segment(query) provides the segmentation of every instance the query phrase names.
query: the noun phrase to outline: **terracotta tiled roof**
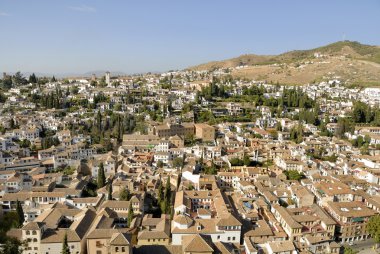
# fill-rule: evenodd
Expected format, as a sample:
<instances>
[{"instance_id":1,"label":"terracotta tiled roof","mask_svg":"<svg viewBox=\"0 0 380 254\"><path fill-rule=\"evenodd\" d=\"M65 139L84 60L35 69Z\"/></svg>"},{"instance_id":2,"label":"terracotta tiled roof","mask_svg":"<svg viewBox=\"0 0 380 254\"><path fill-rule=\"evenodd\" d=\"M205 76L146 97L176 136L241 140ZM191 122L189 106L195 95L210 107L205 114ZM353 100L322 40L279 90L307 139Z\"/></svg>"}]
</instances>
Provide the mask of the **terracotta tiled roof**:
<instances>
[{"instance_id":1,"label":"terracotta tiled roof","mask_svg":"<svg viewBox=\"0 0 380 254\"><path fill-rule=\"evenodd\" d=\"M188 252L192 253L207 252L213 252L213 248L199 235L197 234L195 235L185 236L182 238L183 246L183 251L187 253Z\"/></svg>"}]
</instances>

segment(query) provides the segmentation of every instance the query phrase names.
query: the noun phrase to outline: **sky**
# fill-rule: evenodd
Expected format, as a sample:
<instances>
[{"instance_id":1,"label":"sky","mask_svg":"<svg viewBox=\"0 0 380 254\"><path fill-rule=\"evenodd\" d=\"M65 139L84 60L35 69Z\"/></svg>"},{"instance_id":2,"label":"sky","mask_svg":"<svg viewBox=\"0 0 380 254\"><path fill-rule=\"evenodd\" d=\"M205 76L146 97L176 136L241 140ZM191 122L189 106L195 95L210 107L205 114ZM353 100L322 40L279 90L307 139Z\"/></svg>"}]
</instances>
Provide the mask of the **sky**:
<instances>
[{"instance_id":1,"label":"sky","mask_svg":"<svg viewBox=\"0 0 380 254\"><path fill-rule=\"evenodd\" d=\"M299 0L144 0L0 0L0 72L34 72L55 74L70 73L82 73L100 70L119 71L127 73L156 72L183 68L215 60L221 60L251 53L258 54L277 54L296 49L309 49L342 40L351 40L373 45L380 45L380 1L330 0L307 1Z\"/></svg>"}]
</instances>

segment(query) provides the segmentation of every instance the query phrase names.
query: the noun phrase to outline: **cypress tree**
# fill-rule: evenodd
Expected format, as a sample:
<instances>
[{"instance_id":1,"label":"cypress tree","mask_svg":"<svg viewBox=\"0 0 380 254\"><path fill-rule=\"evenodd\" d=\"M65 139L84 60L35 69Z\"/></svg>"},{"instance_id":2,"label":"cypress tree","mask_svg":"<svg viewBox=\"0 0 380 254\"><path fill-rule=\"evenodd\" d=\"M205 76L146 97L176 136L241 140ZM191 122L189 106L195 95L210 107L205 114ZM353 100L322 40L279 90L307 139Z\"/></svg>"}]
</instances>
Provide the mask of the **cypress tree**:
<instances>
[{"instance_id":1,"label":"cypress tree","mask_svg":"<svg viewBox=\"0 0 380 254\"><path fill-rule=\"evenodd\" d=\"M113 189L112 185L112 181L110 181L108 188L108 200L112 200L113 199L112 196Z\"/></svg>"},{"instance_id":2,"label":"cypress tree","mask_svg":"<svg viewBox=\"0 0 380 254\"><path fill-rule=\"evenodd\" d=\"M68 244L67 233L65 233L62 245L62 252L60 253L65 254L70 254L70 250Z\"/></svg>"},{"instance_id":3,"label":"cypress tree","mask_svg":"<svg viewBox=\"0 0 380 254\"><path fill-rule=\"evenodd\" d=\"M18 217L19 226L22 227L23 224L25 220L24 215L23 209L19 200L17 200L16 203L16 210Z\"/></svg>"},{"instance_id":4,"label":"cypress tree","mask_svg":"<svg viewBox=\"0 0 380 254\"><path fill-rule=\"evenodd\" d=\"M162 181L160 179L160 183L158 189L158 195L157 200L159 204L162 200L162 198L163 190Z\"/></svg>"},{"instance_id":5,"label":"cypress tree","mask_svg":"<svg viewBox=\"0 0 380 254\"><path fill-rule=\"evenodd\" d=\"M124 126L123 128L123 119L119 114L118 121L118 142L121 142L122 140Z\"/></svg>"},{"instance_id":6,"label":"cypress tree","mask_svg":"<svg viewBox=\"0 0 380 254\"><path fill-rule=\"evenodd\" d=\"M165 190L164 197L164 201L163 212L166 214L168 214L170 207L171 194L170 181L170 175L167 180Z\"/></svg>"},{"instance_id":7,"label":"cypress tree","mask_svg":"<svg viewBox=\"0 0 380 254\"><path fill-rule=\"evenodd\" d=\"M99 167L97 180L97 184L98 188L101 188L105 186L105 182L106 178L105 180L104 166L103 162L101 162Z\"/></svg>"},{"instance_id":8,"label":"cypress tree","mask_svg":"<svg viewBox=\"0 0 380 254\"><path fill-rule=\"evenodd\" d=\"M170 184L170 175L167 179L165 189L165 198L171 199L170 198L171 191Z\"/></svg>"},{"instance_id":9,"label":"cypress tree","mask_svg":"<svg viewBox=\"0 0 380 254\"><path fill-rule=\"evenodd\" d=\"M102 127L102 116L100 112L100 109L97 114L97 120L96 118L98 130L101 131Z\"/></svg>"},{"instance_id":10,"label":"cypress tree","mask_svg":"<svg viewBox=\"0 0 380 254\"><path fill-rule=\"evenodd\" d=\"M132 201L131 203L130 201L128 210L127 223L127 227L130 227L133 219L134 214L133 212Z\"/></svg>"}]
</instances>

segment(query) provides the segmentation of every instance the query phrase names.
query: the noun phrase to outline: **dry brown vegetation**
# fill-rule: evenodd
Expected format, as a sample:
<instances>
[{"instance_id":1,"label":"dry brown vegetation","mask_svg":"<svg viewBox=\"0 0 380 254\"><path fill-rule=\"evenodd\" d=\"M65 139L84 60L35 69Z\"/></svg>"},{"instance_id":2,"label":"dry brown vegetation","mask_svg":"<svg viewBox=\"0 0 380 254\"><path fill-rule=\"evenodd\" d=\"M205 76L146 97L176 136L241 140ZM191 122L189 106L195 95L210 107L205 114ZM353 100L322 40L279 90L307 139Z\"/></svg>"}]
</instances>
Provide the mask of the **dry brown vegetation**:
<instances>
[{"instance_id":1,"label":"dry brown vegetation","mask_svg":"<svg viewBox=\"0 0 380 254\"><path fill-rule=\"evenodd\" d=\"M305 84L331 77L338 76L349 85L374 86L380 86L380 47L365 45L355 42L345 41L335 43L322 47L310 50L294 51L289 52L276 56L245 55L224 61L212 62L196 66L188 69L197 70L212 70L220 68L233 68L230 73L236 77L258 80L264 80L288 84ZM313 57L316 52L323 54L325 56L318 58ZM233 67L246 66L243 68L235 68Z\"/></svg>"}]
</instances>

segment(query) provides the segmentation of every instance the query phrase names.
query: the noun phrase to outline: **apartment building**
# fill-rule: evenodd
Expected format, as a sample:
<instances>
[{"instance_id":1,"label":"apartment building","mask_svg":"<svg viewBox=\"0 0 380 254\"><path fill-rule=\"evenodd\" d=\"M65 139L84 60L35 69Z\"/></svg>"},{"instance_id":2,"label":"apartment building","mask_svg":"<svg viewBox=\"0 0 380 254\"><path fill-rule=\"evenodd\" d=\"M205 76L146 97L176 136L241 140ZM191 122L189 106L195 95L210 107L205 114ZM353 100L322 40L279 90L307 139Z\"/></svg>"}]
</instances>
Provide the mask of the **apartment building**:
<instances>
[{"instance_id":1,"label":"apartment building","mask_svg":"<svg viewBox=\"0 0 380 254\"><path fill-rule=\"evenodd\" d=\"M328 239L332 241L334 237L335 227L336 222L325 212L318 205L314 204L310 207L294 208L285 208L279 205L274 205L271 210L277 220L281 225L292 241L296 240L298 241L308 235L315 237L323 237Z\"/></svg>"},{"instance_id":2,"label":"apartment building","mask_svg":"<svg viewBox=\"0 0 380 254\"><path fill-rule=\"evenodd\" d=\"M153 218L152 213L144 216L142 221L141 228L138 234L138 245L169 245L170 241L170 219L168 215L162 214L160 218Z\"/></svg>"},{"instance_id":3,"label":"apartment building","mask_svg":"<svg viewBox=\"0 0 380 254\"><path fill-rule=\"evenodd\" d=\"M108 228L106 229L95 229L90 232L86 237L87 251L88 254L132 254L132 247L131 243L132 241L132 237L130 233L129 233L127 229L113 228Z\"/></svg>"},{"instance_id":4,"label":"apartment building","mask_svg":"<svg viewBox=\"0 0 380 254\"><path fill-rule=\"evenodd\" d=\"M37 217L33 222L29 222L20 229L14 229L7 234L15 236L21 241L25 241L27 244L26 248L23 250L23 254L60 254L62 250L62 242L66 234L68 241L68 245L70 249L70 253L77 254L86 252L86 240L84 236L87 232L96 215L94 209L76 209L63 206L59 208L48 209Z\"/></svg>"},{"instance_id":5,"label":"apartment building","mask_svg":"<svg viewBox=\"0 0 380 254\"><path fill-rule=\"evenodd\" d=\"M230 213L219 189L211 191L181 191L177 193L175 201L174 210L177 215L173 218L171 231L172 235L172 245L181 245L184 237L186 236L200 234L210 236L213 242L239 243L241 234L241 223Z\"/></svg>"},{"instance_id":6,"label":"apartment building","mask_svg":"<svg viewBox=\"0 0 380 254\"><path fill-rule=\"evenodd\" d=\"M325 206L327 202L344 202L361 201L362 196L355 193L350 187L343 183L338 181L330 181L328 182L322 182L316 183L311 186L311 190L317 198L317 203L322 206Z\"/></svg>"},{"instance_id":7,"label":"apartment building","mask_svg":"<svg viewBox=\"0 0 380 254\"><path fill-rule=\"evenodd\" d=\"M350 202L327 202L326 209L335 220L337 223L336 237L338 241L342 242L346 242L369 239L370 235L367 231L367 225L370 217L375 215L377 213L375 211L367 207L364 203L357 201Z\"/></svg>"}]
</instances>

